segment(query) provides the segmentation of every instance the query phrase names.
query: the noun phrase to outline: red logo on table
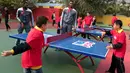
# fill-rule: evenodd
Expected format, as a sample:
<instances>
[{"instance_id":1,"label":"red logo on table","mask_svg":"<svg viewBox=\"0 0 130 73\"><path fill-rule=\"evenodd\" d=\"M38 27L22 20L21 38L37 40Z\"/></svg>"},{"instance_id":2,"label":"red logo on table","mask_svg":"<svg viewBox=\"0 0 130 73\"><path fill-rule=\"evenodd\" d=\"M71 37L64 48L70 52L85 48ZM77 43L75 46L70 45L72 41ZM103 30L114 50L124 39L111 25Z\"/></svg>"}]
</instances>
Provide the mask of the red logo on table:
<instances>
[{"instance_id":1,"label":"red logo on table","mask_svg":"<svg viewBox=\"0 0 130 73\"><path fill-rule=\"evenodd\" d=\"M83 41L79 40L71 44L84 47L89 48L94 47L92 46L96 44L95 43L90 41Z\"/></svg>"}]
</instances>

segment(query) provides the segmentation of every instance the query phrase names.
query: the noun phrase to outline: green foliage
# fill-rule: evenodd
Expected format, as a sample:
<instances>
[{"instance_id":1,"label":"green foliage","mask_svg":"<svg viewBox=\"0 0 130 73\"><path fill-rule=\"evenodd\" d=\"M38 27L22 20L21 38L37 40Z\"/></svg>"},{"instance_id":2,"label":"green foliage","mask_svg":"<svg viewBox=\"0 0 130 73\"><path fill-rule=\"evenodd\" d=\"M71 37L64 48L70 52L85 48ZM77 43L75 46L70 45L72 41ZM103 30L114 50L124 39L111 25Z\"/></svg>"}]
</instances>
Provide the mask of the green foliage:
<instances>
[{"instance_id":1,"label":"green foliage","mask_svg":"<svg viewBox=\"0 0 130 73\"><path fill-rule=\"evenodd\" d=\"M86 12L90 12L94 15L98 15L101 16L105 14L111 14L115 13L124 15L129 16L130 16L130 4L128 4L124 1L126 0L122 0L122 1L121 3L117 3L117 0L72 0L74 3L74 7L78 12L79 15L83 15L84 16L88 13ZM47 2L50 0L0 0L0 8L7 7L10 9L16 9L23 6L27 5L31 8L35 8L35 3L39 2L44 3L42 2ZM70 0L62 0L63 4L64 2L67 7ZM59 0L56 0L57 3Z\"/></svg>"},{"instance_id":2,"label":"green foliage","mask_svg":"<svg viewBox=\"0 0 130 73\"><path fill-rule=\"evenodd\" d=\"M78 12L80 16L81 15L86 15L88 11L89 12L90 12L95 15L103 15L105 10L104 10L106 6L107 5L103 2L106 0L73 0L74 2L74 6Z\"/></svg>"},{"instance_id":3,"label":"green foliage","mask_svg":"<svg viewBox=\"0 0 130 73\"><path fill-rule=\"evenodd\" d=\"M0 6L1 8L6 7L11 8L9 9L14 9L27 5L30 7L34 7L34 2L37 2L33 0L0 0Z\"/></svg>"},{"instance_id":4,"label":"green foliage","mask_svg":"<svg viewBox=\"0 0 130 73\"><path fill-rule=\"evenodd\" d=\"M90 12L94 15L103 16L101 15L107 14L111 14L115 13L124 15L129 16L130 16L130 4L128 4L124 1L126 0L122 0L122 2L118 2L117 0L73 0L74 2L74 6L76 10L77 10L79 15L86 15L87 12Z\"/></svg>"}]
</instances>

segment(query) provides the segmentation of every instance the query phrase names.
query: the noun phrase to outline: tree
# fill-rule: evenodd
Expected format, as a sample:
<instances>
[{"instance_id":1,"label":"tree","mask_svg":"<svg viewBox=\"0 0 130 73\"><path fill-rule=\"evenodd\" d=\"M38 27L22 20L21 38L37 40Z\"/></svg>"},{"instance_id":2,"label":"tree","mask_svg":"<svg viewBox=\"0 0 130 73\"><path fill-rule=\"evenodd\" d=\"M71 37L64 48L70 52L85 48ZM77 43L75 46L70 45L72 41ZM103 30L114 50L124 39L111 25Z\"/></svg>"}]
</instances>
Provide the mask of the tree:
<instances>
[{"instance_id":1,"label":"tree","mask_svg":"<svg viewBox=\"0 0 130 73\"><path fill-rule=\"evenodd\" d=\"M117 1L119 0L73 0L74 2L74 8L77 10L79 15L84 15L82 16L86 15L87 12L91 12L92 14L100 16L106 14L111 14L115 13L122 14L128 16L130 16L130 4L126 3L125 0L122 0L120 4L120 2ZM120 5L121 4L123 5Z\"/></svg>"},{"instance_id":2,"label":"tree","mask_svg":"<svg viewBox=\"0 0 130 73\"><path fill-rule=\"evenodd\" d=\"M74 2L74 6L76 10L77 10L79 15L86 15L87 12L90 12L95 15L103 15L105 10L106 5L105 2L107 0L73 0Z\"/></svg>"},{"instance_id":3,"label":"tree","mask_svg":"<svg viewBox=\"0 0 130 73\"><path fill-rule=\"evenodd\" d=\"M36 2L38 1L36 0L0 0L0 6L1 8L6 7L8 7L10 9L16 9L23 6L27 5L32 8L33 7L34 7Z\"/></svg>"},{"instance_id":4,"label":"tree","mask_svg":"<svg viewBox=\"0 0 130 73\"><path fill-rule=\"evenodd\" d=\"M105 14L111 14L115 13L127 16L130 16L130 3L125 2L125 0L121 0L123 1L117 3L116 1L109 3L106 8Z\"/></svg>"}]
</instances>

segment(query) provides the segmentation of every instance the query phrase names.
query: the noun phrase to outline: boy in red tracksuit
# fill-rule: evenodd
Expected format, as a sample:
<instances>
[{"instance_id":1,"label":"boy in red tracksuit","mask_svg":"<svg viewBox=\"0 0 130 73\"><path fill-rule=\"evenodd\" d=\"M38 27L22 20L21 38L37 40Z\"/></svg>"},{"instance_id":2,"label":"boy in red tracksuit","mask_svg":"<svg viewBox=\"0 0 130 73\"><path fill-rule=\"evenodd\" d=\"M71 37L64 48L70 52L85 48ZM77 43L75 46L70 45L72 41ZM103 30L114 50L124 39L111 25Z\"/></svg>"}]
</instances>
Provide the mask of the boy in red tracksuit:
<instances>
[{"instance_id":1,"label":"boy in red tracksuit","mask_svg":"<svg viewBox=\"0 0 130 73\"><path fill-rule=\"evenodd\" d=\"M105 72L108 73L115 73L115 70L117 70L117 73L125 73L125 69L124 65L123 61L124 63L124 58L126 50L126 37L125 33L122 28L122 24L123 25L121 20L116 20L113 26L113 30L104 32L102 34L103 37L106 33L106 35L112 35L113 37L113 39L112 44L106 47L108 49L113 49L114 52L113 53L111 65L108 71Z\"/></svg>"},{"instance_id":2,"label":"boy in red tracksuit","mask_svg":"<svg viewBox=\"0 0 130 73\"><path fill-rule=\"evenodd\" d=\"M93 18L88 11L86 18L85 16L85 28L87 28L91 26L92 26ZM87 38L90 39L89 36L89 34L87 34ZM86 34L84 34L84 38L86 38Z\"/></svg>"},{"instance_id":3,"label":"boy in red tracksuit","mask_svg":"<svg viewBox=\"0 0 130 73\"><path fill-rule=\"evenodd\" d=\"M22 53L22 61L21 59L22 63L22 67L24 68L24 73L43 73L42 70L42 49L45 45L44 43L44 39L43 32L45 32L46 28L47 18L42 16L40 16L37 21L36 24L36 26L29 32L25 43L22 43L18 45L13 47L12 50L7 51L3 51L1 55L4 56L16 55Z\"/></svg>"},{"instance_id":4,"label":"boy in red tracksuit","mask_svg":"<svg viewBox=\"0 0 130 73\"><path fill-rule=\"evenodd\" d=\"M78 24L78 28L81 28L82 24L82 17L80 15L77 20Z\"/></svg>"},{"instance_id":5,"label":"boy in red tracksuit","mask_svg":"<svg viewBox=\"0 0 130 73\"><path fill-rule=\"evenodd\" d=\"M86 18L85 16L85 21L86 27L92 26L93 18L88 11Z\"/></svg>"},{"instance_id":6,"label":"boy in red tracksuit","mask_svg":"<svg viewBox=\"0 0 130 73\"><path fill-rule=\"evenodd\" d=\"M86 24L85 23L85 19L82 20L81 28L83 28L84 29ZM86 34L84 33L83 33L80 35L84 38L86 38Z\"/></svg>"},{"instance_id":7,"label":"boy in red tracksuit","mask_svg":"<svg viewBox=\"0 0 130 73\"><path fill-rule=\"evenodd\" d=\"M57 21L57 34L60 34L60 24L61 16L60 16Z\"/></svg>"},{"instance_id":8,"label":"boy in red tracksuit","mask_svg":"<svg viewBox=\"0 0 130 73\"><path fill-rule=\"evenodd\" d=\"M115 15L117 14L113 14L113 16L111 21L112 27L117 19L118 20L117 16Z\"/></svg>"},{"instance_id":9,"label":"boy in red tracksuit","mask_svg":"<svg viewBox=\"0 0 130 73\"><path fill-rule=\"evenodd\" d=\"M114 13L111 21L111 25L109 25L113 27L114 24L117 19L118 21L118 18L117 18L115 13ZM112 43L112 39L111 38L109 43Z\"/></svg>"}]
</instances>

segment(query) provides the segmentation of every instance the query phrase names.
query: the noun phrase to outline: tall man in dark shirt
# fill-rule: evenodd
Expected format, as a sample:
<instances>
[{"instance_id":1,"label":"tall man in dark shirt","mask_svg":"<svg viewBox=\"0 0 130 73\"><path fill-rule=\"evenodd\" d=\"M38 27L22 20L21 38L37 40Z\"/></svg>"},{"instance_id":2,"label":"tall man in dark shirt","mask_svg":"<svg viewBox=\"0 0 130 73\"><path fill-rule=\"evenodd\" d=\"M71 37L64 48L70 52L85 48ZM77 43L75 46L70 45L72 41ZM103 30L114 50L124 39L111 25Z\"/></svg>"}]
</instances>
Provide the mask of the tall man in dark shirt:
<instances>
[{"instance_id":1,"label":"tall man in dark shirt","mask_svg":"<svg viewBox=\"0 0 130 73\"><path fill-rule=\"evenodd\" d=\"M18 30L18 34L21 34L25 28L25 32L27 33L30 31L31 27L35 26L34 25L34 21L33 16L31 9L30 10L27 6L23 6L25 7L22 7L18 9L16 14L17 20L18 20L20 24ZM20 40L17 40L16 45L20 44ZM31 23L31 24L30 25L30 23Z\"/></svg>"},{"instance_id":2,"label":"tall man in dark shirt","mask_svg":"<svg viewBox=\"0 0 130 73\"><path fill-rule=\"evenodd\" d=\"M73 24L76 29L77 21L77 12L73 7L73 3L74 2L70 1L69 6L63 9L62 15L61 16L60 25L62 29L61 30L62 35L63 34L68 32L72 32L73 25L72 27Z\"/></svg>"},{"instance_id":3,"label":"tall man in dark shirt","mask_svg":"<svg viewBox=\"0 0 130 73\"><path fill-rule=\"evenodd\" d=\"M10 19L10 15L7 7L4 8L5 12L5 22L6 30L9 31L7 30L11 29L8 23L9 19Z\"/></svg>"}]
</instances>

